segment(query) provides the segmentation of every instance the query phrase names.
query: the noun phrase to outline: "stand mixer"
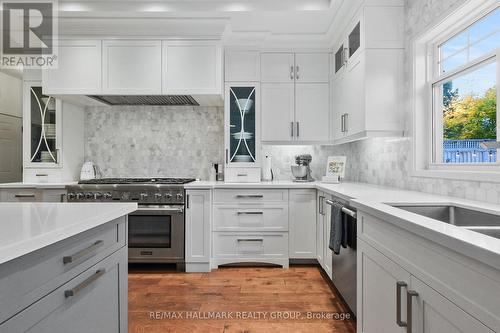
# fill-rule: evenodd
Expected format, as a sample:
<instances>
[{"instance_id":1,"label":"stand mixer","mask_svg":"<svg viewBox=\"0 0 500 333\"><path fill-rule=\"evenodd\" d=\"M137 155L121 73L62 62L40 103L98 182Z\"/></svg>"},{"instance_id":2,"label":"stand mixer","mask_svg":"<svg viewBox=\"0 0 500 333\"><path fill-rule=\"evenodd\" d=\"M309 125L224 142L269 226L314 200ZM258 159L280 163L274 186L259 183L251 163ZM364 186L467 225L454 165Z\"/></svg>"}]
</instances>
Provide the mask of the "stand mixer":
<instances>
[{"instance_id":1,"label":"stand mixer","mask_svg":"<svg viewBox=\"0 0 500 333\"><path fill-rule=\"evenodd\" d=\"M293 182L312 182L316 180L311 176L311 172L310 165L313 157L309 154L302 154L295 157L295 161L297 165L292 165L291 170L294 177Z\"/></svg>"}]
</instances>

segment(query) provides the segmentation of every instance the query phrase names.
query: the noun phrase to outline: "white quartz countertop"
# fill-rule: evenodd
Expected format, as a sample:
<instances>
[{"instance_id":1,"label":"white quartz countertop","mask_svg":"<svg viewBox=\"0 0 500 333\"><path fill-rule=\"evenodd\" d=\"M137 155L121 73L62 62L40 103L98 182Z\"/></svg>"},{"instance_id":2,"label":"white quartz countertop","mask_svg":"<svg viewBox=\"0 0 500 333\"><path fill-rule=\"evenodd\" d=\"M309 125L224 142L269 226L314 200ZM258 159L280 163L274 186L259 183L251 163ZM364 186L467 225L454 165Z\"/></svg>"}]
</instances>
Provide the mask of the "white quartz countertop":
<instances>
[{"instance_id":1,"label":"white quartz countertop","mask_svg":"<svg viewBox=\"0 0 500 333\"><path fill-rule=\"evenodd\" d=\"M391 204L453 205L476 210L500 216L500 205L462 199L458 198L424 193L362 183L352 183L328 184L319 182L303 183L296 183L292 181L279 181L243 184L239 183L209 182L200 181L187 184L185 189L237 188L313 188L349 201L350 205L360 210L392 223L412 232L495 267L500 270L500 239L495 238L406 211L391 206Z\"/></svg>"},{"instance_id":2,"label":"white quartz countertop","mask_svg":"<svg viewBox=\"0 0 500 333\"><path fill-rule=\"evenodd\" d=\"M64 189L66 186L75 185L79 183L75 181L75 182L52 183L26 183L22 182L6 183L0 183L0 189L4 188L8 189L13 188L11 189L20 188L25 188L46 189Z\"/></svg>"},{"instance_id":3,"label":"white quartz countertop","mask_svg":"<svg viewBox=\"0 0 500 333\"><path fill-rule=\"evenodd\" d=\"M137 203L113 203L109 204L101 203L0 203L0 264L17 258L96 227L137 210Z\"/></svg>"}]
</instances>

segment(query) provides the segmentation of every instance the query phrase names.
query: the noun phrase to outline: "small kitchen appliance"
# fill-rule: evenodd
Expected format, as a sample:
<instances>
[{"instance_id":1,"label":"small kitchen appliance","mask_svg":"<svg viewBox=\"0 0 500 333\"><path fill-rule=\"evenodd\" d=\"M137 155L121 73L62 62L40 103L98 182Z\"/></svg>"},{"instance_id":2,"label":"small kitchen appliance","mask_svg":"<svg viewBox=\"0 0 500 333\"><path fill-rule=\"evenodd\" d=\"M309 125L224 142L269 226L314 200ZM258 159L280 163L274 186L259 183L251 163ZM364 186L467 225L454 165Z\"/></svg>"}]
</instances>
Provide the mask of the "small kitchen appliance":
<instances>
[{"instance_id":1,"label":"small kitchen appliance","mask_svg":"<svg viewBox=\"0 0 500 333\"><path fill-rule=\"evenodd\" d=\"M311 176L311 172L310 165L313 157L309 154L296 155L295 159L296 165L291 165L291 170L294 177L293 182L312 182L316 180Z\"/></svg>"},{"instance_id":2,"label":"small kitchen appliance","mask_svg":"<svg viewBox=\"0 0 500 333\"><path fill-rule=\"evenodd\" d=\"M262 163L262 180L265 181L271 181L275 178L274 177L272 169L272 160L271 156L266 155L263 160Z\"/></svg>"},{"instance_id":3,"label":"small kitchen appliance","mask_svg":"<svg viewBox=\"0 0 500 333\"><path fill-rule=\"evenodd\" d=\"M80 180L83 180L81 181L96 179L98 175L98 169L96 165L92 162L85 162L82 166L80 176Z\"/></svg>"}]
</instances>

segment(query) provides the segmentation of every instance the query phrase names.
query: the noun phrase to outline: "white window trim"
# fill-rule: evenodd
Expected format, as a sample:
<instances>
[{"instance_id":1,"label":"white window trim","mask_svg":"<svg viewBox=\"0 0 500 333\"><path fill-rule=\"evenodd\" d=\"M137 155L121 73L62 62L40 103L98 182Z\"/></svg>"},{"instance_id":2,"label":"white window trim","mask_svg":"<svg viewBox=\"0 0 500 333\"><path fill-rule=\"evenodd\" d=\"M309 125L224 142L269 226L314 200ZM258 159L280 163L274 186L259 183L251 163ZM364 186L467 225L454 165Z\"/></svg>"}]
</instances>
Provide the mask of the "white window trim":
<instances>
[{"instance_id":1,"label":"white window trim","mask_svg":"<svg viewBox=\"0 0 500 333\"><path fill-rule=\"evenodd\" d=\"M500 182L500 163L490 164L437 164L433 162L435 146L434 144L432 86L437 80L436 68L437 64L435 55L439 45L499 6L497 0L481 0L479 4L477 0L470 0L442 20L443 21L421 35L416 37L413 43L413 78L412 83L413 119L413 134L412 175L422 177L444 178L477 181L487 181ZM474 62L485 61L496 55L498 60L498 54L491 53ZM459 68L450 73L445 76L457 74L465 68ZM500 74L500 66L497 66L498 77ZM497 100L500 95L497 88Z\"/></svg>"}]
</instances>

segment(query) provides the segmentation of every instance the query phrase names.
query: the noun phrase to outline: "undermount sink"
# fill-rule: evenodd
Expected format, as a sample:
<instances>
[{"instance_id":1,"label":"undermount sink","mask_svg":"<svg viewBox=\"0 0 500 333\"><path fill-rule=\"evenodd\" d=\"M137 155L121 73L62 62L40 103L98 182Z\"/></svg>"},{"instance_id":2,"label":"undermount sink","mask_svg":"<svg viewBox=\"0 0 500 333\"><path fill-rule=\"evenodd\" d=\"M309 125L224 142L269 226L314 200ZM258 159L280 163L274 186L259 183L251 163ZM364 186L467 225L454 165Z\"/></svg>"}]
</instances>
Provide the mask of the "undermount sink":
<instances>
[{"instance_id":1,"label":"undermount sink","mask_svg":"<svg viewBox=\"0 0 500 333\"><path fill-rule=\"evenodd\" d=\"M500 239L500 215L491 214L471 209L450 205L401 205L393 204L392 206L407 211L443 222L461 227L487 235L496 238Z\"/></svg>"}]
</instances>

